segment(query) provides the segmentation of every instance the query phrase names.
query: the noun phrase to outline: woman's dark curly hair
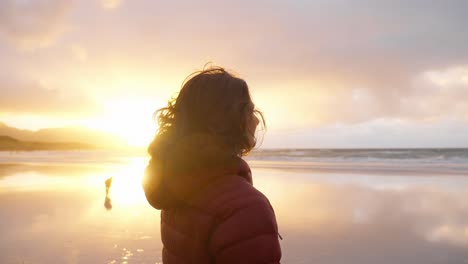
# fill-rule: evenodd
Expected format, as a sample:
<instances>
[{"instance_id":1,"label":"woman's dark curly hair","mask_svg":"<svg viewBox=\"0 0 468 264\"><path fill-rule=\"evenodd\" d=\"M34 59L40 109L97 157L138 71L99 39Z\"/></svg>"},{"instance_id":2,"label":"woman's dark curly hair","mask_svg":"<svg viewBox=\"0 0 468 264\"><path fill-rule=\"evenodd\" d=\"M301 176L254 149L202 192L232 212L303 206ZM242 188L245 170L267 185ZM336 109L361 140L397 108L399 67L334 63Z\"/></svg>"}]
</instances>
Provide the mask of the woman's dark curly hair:
<instances>
[{"instance_id":1,"label":"woman's dark curly hair","mask_svg":"<svg viewBox=\"0 0 468 264\"><path fill-rule=\"evenodd\" d=\"M244 156L256 146L256 140L249 140L248 133L248 124L255 115L264 129L265 123L262 113L256 109L252 101L248 86L244 80L237 77L220 67L213 67L190 74L187 78L176 98L171 99L168 103L167 107L157 110L154 115L159 125L159 129L154 140L147 149L152 157L162 159L172 145L194 135L208 135L221 141L225 152L238 156Z\"/></svg>"}]
</instances>

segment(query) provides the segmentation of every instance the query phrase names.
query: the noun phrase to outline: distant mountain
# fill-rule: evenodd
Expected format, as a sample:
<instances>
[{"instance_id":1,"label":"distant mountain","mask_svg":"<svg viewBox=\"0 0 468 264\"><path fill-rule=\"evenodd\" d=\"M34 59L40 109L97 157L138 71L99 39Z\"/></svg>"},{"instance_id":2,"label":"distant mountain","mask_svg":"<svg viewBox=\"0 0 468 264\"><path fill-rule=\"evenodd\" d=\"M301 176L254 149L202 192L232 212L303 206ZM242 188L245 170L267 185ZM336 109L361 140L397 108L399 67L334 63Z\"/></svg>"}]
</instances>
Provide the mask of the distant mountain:
<instances>
[{"instance_id":1,"label":"distant mountain","mask_svg":"<svg viewBox=\"0 0 468 264\"><path fill-rule=\"evenodd\" d=\"M93 130L80 127L47 128L35 131L20 129L12 127L0 122L0 136L6 136L2 138L3 144L7 144L6 141L12 143L14 140L32 143L50 144L59 143L63 145L78 147L81 146L85 148L92 146L96 148L114 148L125 147L126 143L123 139L108 133Z\"/></svg>"},{"instance_id":2,"label":"distant mountain","mask_svg":"<svg viewBox=\"0 0 468 264\"><path fill-rule=\"evenodd\" d=\"M19 151L45 150L62 150L95 149L92 145L80 143L70 142L40 142L20 141L16 139L9 136L0 136L0 151L6 151L10 150Z\"/></svg>"}]
</instances>

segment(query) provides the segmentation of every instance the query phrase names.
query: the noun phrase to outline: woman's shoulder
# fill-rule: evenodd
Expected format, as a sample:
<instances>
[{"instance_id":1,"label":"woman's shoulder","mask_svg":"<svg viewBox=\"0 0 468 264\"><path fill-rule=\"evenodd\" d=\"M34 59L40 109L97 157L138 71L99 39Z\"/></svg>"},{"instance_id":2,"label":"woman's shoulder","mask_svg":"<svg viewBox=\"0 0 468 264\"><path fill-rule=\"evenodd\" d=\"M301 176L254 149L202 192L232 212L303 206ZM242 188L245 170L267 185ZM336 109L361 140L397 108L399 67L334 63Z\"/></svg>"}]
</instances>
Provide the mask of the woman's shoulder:
<instances>
[{"instance_id":1,"label":"woman's shoulder","mask_svg":"<svg viewBox=\"0 0 468 264\"><path fill-rule=\"evenodd\" d=\"M209 245L210 251L215 257L217 263L278 263L281 258L281 250L278 238L278 228L275 215L268 199L248 181L237 176L237 178L226 179L220 186L220 191L214 199L210 203L208 207L215 216L215 223L213 227Z\"/></svg>"},{"instance_id":2,"label":"woman's shoulder","mask_svg":"<svg viewBox=\"0 0 468 264\"><path fill-rule=\"evenodd\" d=\"M274 211L269 201L265 195L254 187L250 181L240 175L223 175L204 190L200 190L198 197L191 201L196 204L195 206L203 210L204 214L209 214L211 218L210 224L210 228L209 250L214 258L216 263L279 263L281 256L281 249L278 238L278 228Z\"/></svg>"},{"instance_id":3,"label":"woman's shoulder","mask_svg":"<svg viewBox=\"0 0 468 264\"><path fill-rule=\"evenodd\" d=\"M197 205L207 212L214 216L220 220L227 218L242 211L253 211L247 209L254 209L257 213L266 212L270 217L274 217L272 208L269 201L265 195L254 187L249 181L242 177L235 175L231 175L229 176L225 176L214 182L205 190L200 192L200 194L194 201Z\"/></svg>"}]
</instances>

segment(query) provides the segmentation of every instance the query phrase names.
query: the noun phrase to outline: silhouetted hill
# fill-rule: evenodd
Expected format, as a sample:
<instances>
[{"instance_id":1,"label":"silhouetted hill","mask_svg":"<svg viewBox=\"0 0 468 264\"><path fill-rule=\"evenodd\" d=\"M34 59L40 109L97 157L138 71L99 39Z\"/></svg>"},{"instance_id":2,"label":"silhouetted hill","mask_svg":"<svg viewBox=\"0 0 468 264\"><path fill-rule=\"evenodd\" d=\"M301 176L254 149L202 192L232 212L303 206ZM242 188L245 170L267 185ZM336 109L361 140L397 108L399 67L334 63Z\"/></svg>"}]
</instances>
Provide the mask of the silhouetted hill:
<instances>
[{"instance_id":1,"label":"silhouetted hill","mask_svg":"<svg viewBox=\"0 0 468 264\"><path fill-rule=\"evenodd\" d=\"M94 146L87 144L72 142L40 142L20 141L14 138L7 136L0 135L0 151L20 151L43 150L70 150L87 149L91 149L95 148Z\"/></svg>"},{"instance_id":2,"label":"silhouetted hill","mask_svg":"<svg viewBox=\"0 0 468 264\"><path fill-rule=\"evenodd\" d=\"M107 133L79 127L48 128L35 131L20 129L12 127L0 122L0 135L5 137L2 138L2 144L13 144L13 140L31 143L49 144L47 145L55 144L54 148L58 147L57 143L64 147L83 147L88 148L92 146L96 148L112 148L125 147L125 141L118 137Z\"/></svg>"}]
</instances>

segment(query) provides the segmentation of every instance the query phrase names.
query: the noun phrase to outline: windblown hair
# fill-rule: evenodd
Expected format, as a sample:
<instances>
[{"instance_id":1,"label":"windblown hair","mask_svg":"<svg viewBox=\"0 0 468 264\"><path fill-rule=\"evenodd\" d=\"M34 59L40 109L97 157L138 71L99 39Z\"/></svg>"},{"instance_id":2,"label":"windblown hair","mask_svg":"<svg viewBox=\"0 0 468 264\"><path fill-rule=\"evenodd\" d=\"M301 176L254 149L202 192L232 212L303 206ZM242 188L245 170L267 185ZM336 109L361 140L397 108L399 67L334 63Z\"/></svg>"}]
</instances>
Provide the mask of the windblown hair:
<instances>
[{"instance_id":1,"label":"windblown hair","mask_svg":"<svg viewBox=\"0 0 468 264\"><path fill-rule=\"evenodd\" d=\"M248 123L255 115L264 129L265 123L262 113L256 109L252 101L248 86L244 80L237 77L220 67L212 67L191 74L186 79L177 97L170 100L167 106L156 111L154 115L159 125L159 129L153 141L147 150L153 158L162 159L175 144L181 144L185 139L199 135L212 139L223 152L230 155L241 156L248 154L255 146L257 140L249 141L248 134Z\"/></svg>"}]
</instances>

